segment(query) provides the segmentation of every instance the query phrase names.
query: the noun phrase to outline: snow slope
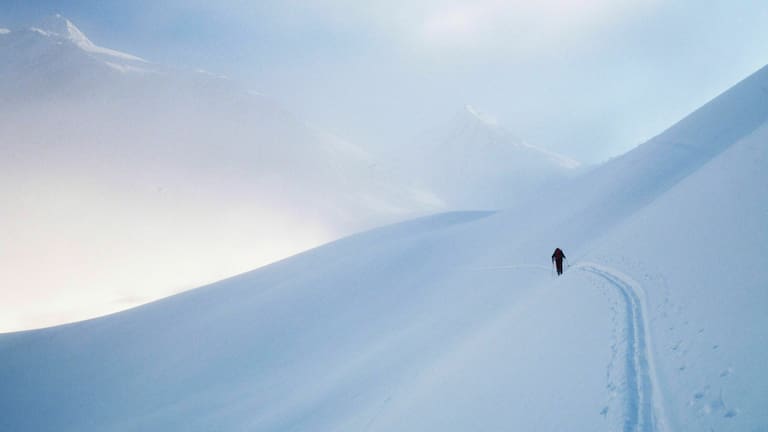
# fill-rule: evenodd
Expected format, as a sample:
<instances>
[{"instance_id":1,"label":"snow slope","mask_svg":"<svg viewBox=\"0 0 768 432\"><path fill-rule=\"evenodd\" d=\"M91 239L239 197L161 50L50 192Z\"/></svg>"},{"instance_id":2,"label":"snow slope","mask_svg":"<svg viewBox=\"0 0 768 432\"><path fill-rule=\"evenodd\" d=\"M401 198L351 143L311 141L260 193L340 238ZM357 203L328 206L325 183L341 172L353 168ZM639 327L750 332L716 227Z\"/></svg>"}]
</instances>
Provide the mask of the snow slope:
<instances>
[{"instance_id":1,"label":"snow slope","mask_svg":"<svg viewBox=\"0 0 768 432\"><path fill-rule=\"evenodd\" d=\"M447 213L382 228L353 236L237 277L104 318L44 330L0 335L0 430L113 431L142 430L374 431L561 430L651 431L760 430L767 428L768 380L760 367L768 361L766 316L768 276L763 257L766 250L768 126L768 98L757 97L768 88L768 68L764 68L667 131L583 179L583 187L553 193L553 198L533 199L502 212ZM556 245L564 248L571 265L562 278L552 278L548 256Z\"/></svg>"},{"instance_id":2,"label":"snow slope","mask_svg":"<svg viewBox=\"0 0 768 432\"><path fill-rule=\"evenodd\" d=\"M768 207L764 186L768 183L765 167L768 160L768 124L739 141L616 229L609 237L603 239L581 259L599 262L631 274L648 295L647 316L651 330L659 380L658 392L666 401L671 430L758 430L768 425L768 414L764 409L768 400L768 384L763 369L768 353L764 348L768 337L765 308L768 303L768 276L764 264L768 232L765 224Z\"/></svg>"}]
</instances>

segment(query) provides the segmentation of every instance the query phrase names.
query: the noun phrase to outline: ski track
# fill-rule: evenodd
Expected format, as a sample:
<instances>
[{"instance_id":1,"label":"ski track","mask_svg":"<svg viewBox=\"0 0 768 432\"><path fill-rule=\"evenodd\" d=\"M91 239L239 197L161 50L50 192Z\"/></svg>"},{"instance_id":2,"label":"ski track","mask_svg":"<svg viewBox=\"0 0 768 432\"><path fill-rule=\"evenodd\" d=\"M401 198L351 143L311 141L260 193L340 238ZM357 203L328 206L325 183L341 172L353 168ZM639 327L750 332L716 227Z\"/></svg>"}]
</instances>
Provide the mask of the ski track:
<instances>
[{"instance_id":1,"label":"ski track","mask_svg":"<svg viewBox=\"0 0 768 432\"><path fill-rule=\"evenodd\" d=\"M615 288L624 304L625 316L626 350L624 369L626 382L625 407L623 432L659 432L667 430L662 403L658 400L654 400L654 389L658 388L650 345L650 338L645 319L644 293L640 284L618 270L592 262L580 262L568 267L566 271L571 268L593 274L603 279ZM516 265L473 267L467 269L478 270L536 269L548 271L549 267L538 265Z\"/></svg>"},{"instance_id":2,"label":"ski track","mask_svg":"<svg viewBox=\"0 0 768 432\"><path fill-rule=\"evenodd\" d=\"M652 357L649 345L649 339L644 316L644 308L641 299L643 293L639 285L630 278L615 270L598 264L585 262L574 265L572 268L593 274L605 280L615 288L625 303L626 356L625 365L626 386L624 432L646 432L659 431L662 425L661 418L655 411L653 396L654 385Z\"/></svg>"}]
</instances>

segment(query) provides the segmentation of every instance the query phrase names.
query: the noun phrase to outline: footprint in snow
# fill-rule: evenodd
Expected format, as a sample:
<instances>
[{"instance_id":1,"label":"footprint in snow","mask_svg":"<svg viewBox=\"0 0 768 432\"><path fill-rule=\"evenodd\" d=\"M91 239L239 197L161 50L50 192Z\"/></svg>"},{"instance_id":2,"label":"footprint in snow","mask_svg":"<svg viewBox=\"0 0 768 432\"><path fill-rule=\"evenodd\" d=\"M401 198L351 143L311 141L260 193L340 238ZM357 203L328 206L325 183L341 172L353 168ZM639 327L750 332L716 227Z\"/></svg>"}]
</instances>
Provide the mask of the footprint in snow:
<instances>
[{"instance_id":1,"label":"footprint in snow","mask_svg":"<svg viewBox=\"0 0 768 432\"><path fill-rule=\"evenodd\" d=\"M693 395L694 399L696 400L700 400L704 398L706 396L707 392L708 389L705 388L704 390L697 392Z\"/></svg>"}]
</instances>

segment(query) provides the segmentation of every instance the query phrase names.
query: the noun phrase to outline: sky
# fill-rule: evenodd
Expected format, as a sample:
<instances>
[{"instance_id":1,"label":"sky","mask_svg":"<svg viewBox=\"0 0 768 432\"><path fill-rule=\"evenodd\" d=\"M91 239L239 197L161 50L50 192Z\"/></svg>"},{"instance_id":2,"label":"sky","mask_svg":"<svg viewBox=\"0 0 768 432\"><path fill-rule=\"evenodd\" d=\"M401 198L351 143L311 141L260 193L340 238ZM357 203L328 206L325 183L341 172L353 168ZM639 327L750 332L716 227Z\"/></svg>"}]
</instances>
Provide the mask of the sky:
<instances>
[{"instance_id":1,"label":"sky","mask_svg":"<svg viewBox=\"0 0 768 432\"><path fill-rule=\"evenodd\" d=\"M500 123L530 143L557 151L592 164L620 154L653 136L768 62L768 4L764 1L563 0L523 1L352 0L276 1L227 0L218 2L169 0L127 2L84 0L45 1L0 1L0 26L19 27L56 12L68 17L97 44L136 54L158 63L203 69L231 77L253 90L271 96L308 122L366 147L386 152L409 144L417 134L445 120L468 103L497 118Z\"/></svg>"}]
</instances>

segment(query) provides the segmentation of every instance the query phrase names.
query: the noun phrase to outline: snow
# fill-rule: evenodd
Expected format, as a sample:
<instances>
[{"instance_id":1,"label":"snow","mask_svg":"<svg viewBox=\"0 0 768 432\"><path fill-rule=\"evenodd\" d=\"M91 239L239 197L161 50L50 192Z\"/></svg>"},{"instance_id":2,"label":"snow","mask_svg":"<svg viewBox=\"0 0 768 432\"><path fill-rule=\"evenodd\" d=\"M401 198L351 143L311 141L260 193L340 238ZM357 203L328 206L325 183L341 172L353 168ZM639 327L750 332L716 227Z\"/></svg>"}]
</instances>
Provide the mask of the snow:
<instances>
[{"instance_id":1,"label":"snow","mask_svg":"<svg viewBox=\"0 0 768 432\"><path fill-rule=\"evenodd\" d=\"M518 202L503 212L447 212L354 235L257 270L108 317L43 330L0 335L0 381L6 391L0 392L0 430L77 431L159 430L360 431L574 430L647 431L760 430L768 426L768 381L762 367L768 360L766 244L768 133L768 66L644 145L582 177L567 188ZM556 245L564 249L570 264L563 277L553 277L548 258Z\"/></svg>"},{"instance_id":2,"label":"snow","mask_svg":"<svg viewBox=\"0 0 768 432\"><path fill-rule=\"evenodd\" d=\"M571 158L532 145L517 137L489 115L482 113L475 107L466 105L444 125L438 125L416 137L411 146L411 151L394 155L391 164L402 169L403 177L413 178L414 184L432 191L450 208L479 208L492 209L509 207L524 198L526 194L543 186L568 180L582 171L579 163Z\"/></svg>"},{"instance_id":3,"label":"snow","mask_svg":"<svg viewBox=\"0 0 768 432\"><path fill-rule=\"evenodd\" d=\"M119 64L112 62L105 62L105 64L117 71L124 73L153 73L153 71L143 68L130 65L125 65Z\"/></svg>"},{"instance_id":4,"label":"snow","mask_svg":"<svg viewBox=\"0 0 768 432\"><path fill-rule=\"evenodd\" d=\"M146 62L146 60L136 56L96 45L88 39L86 35L69 20L61 15L57 14L48 17L41 23L39 27L33 27L30 29L44 36L55 37L59 37L67 39L83 50L91 53L114 57L121 59L142 62Z\"/></svg>"},{"instance_id":5,"label":"snow","mask_svg":"<svg viewBox=\"0 0 768 432\"><path fill-rule=\"evenodd\" d=\"M768 303L768 295L763 288L768 280L764 266L765 245L768 238L765 227L768 203L760 185L768 184L768 177L764 169L768 156L768 125L764 125L728 149L646 208L636 214L601 246L590 252L590 258L621 265L644 279L645 288L649 293L650 321L654 323L654 347L659 360L660 391L667 396L667 411L672 414L670 430L753 430L768 424L768 416L762 408L768 401L768 387L762 367L768 359L768 353L763 347L766 340L765 307ZM614 252L629 244L633 245L625 258Z\"/></svg>"},{"instance_id":6,"label":"snow","mask_svg":"<svg viewBox=\"0 0 768 432\"><path fill-rule=\"evenodd\" d=\"M470 114L476 118L481 122L491 127L498 126L498 122L496 118L486 114L482 113L471 105L466 105L465 108Z\"/></svg>"},{"instance_id":7,"label":"snow","mask_svg":"<svg viewBox=\"0 0 768 432\"><path fill-rule=\"evenodd\" d=\"M104 94L109 90L121 89L124 85L122 78L111 75L144 75L148 72L158 73L168 71L164 67L150 63L136 56L94 45L73 23L59 15L46 18L37 26L15 30L4 35L0 40L0 76L3 80L0 84L0 90L3 94L3 105L25 105L29 102L45 99L54 100L63 96L75 96L83 98Z\"/></svg>"}]
</instances>

